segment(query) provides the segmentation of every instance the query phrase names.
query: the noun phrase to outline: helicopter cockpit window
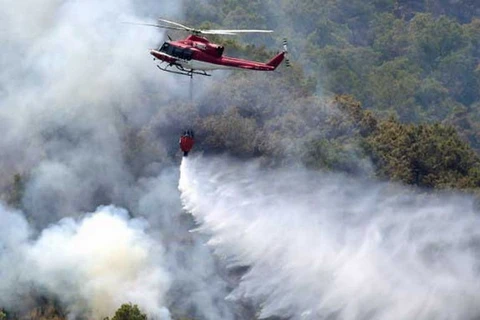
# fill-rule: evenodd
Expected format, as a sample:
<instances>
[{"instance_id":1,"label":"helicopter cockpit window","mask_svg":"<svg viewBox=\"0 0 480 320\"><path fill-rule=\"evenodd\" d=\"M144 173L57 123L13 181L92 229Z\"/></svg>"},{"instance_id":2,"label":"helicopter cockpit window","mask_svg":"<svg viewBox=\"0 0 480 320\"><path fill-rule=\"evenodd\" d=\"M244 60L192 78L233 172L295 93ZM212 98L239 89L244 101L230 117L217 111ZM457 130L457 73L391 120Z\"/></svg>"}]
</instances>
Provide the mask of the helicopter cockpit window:
<instances>
[{"instance_id":1,"label":"helicopter cockpit window","mask_svg":"<svg viewBox=\"0 0 480 320\"><path fill-rule=\"evenodd\" d=\"M160 49L161 52L167 52L170 46L169 43L165 42Z\"/></svg>"},{"instance_id":2,"label":"helicopter cockpit window","mask_svg":"<svg viewBox=\"0 0 480 320\"><path fill-rule=\"evenodd\" d=\"M172 56L174 56L173 52L175 48L175 47L166 42L162 45L160 51Z\"/></svg>"}]
</instances>

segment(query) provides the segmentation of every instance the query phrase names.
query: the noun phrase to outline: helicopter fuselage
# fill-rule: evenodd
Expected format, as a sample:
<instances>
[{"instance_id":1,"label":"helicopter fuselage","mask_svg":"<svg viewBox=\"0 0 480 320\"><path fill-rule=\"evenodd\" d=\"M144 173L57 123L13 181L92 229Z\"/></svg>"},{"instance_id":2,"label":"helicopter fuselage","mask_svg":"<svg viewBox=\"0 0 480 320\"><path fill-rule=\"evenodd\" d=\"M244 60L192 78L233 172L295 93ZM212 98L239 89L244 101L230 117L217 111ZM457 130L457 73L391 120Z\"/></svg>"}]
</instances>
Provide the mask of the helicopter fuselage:
<instances>
[{"instance_id":1,"label":"helicopter fuselage","mask_svg":"<svg viewBox=\"0 0 480 320\"><path fill-rule=\"evenodd\" d=\"M284 51L278 54L268 62L264 63L225 56L223 55L224 47L210 42L205 38L194 35L191 35L185 39L177 41L167 41L158 50L151 50L150 53L154 58L166 63L170 66L177 66L180 70L191 71L197 70L204 71L208 71L220 69L244 69L262 71L274 71L283 60L286 52Z\"/></svg>"}]
</instances>

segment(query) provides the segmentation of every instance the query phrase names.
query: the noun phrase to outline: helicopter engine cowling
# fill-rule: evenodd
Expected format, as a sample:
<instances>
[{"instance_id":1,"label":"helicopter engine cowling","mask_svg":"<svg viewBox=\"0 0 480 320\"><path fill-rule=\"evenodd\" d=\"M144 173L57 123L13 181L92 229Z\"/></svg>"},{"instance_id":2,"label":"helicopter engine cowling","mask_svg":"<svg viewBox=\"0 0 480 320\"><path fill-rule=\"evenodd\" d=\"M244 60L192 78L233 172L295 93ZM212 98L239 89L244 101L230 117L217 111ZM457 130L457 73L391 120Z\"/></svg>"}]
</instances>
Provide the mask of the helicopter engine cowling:
<instances>
[{"instance_id":1,"label":"helicopter engine cowling","mask_svg":"<svg viewBox=\"0 0 480 320\"><path fill-rule=\"evenodd\" d=\"M219 45L211 44L207 44L205 48L203 50L207 53L211 55L216 57L220 57L222 56L224 51L224 47Z\"/></svg>"},{"instance_id":2,"label":"helicopter engine cowling","mask_svg":"<svg viewBox=\"0 0 480 320\"><path fill-rule=\"evenodd\" d=\"M192 42L192 46L199 49L212 56L218 57L218 58L222 56L224 51L224 46L219 45L210 43L196 42Z\"/></svg>"},{"instance_id":3,"label":"helicopter engine cowling","mask_svg":"<svg viewBox=\"0 0 480 320\"><path fill-rule=\"evenodd\" d=\"M224 46L213 44L208 44L208 48L211 54L216 56L217 57L221 57L223 54L224 50Z\"/></svg>"}]
</instances>

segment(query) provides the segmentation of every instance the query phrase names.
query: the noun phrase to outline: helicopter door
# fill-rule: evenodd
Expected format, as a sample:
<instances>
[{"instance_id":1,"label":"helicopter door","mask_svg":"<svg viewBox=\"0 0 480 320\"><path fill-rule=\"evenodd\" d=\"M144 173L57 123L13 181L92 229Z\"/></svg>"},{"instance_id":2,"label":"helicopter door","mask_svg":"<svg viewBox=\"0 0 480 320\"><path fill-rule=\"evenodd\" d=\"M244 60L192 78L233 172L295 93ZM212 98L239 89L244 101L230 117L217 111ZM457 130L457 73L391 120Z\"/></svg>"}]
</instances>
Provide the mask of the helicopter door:
<instances>
[{"instance_id":1,"label":"helicopter door","mask_svg":"<svg viewBox=\"0 0 480 320\"><path fill-rule=\"evenodd\" d=\"M191 60L193 55L193 51L188 49L184 49L183 53L184 59L189 60Z\"/></svg>"}]
</instances>

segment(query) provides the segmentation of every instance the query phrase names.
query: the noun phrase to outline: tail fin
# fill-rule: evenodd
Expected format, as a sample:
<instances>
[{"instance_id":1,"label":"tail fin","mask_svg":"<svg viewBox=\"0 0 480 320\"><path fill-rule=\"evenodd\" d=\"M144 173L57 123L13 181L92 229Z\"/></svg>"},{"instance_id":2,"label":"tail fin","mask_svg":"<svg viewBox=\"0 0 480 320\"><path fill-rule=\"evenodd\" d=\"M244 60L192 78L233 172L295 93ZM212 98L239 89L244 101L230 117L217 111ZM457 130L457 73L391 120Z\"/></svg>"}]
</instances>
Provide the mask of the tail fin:
<instances>
[{"instance_id":1,"label":"tail fin","mask_svg":"<svg viewBox=\"0 0 480 320\"><path fill-rule=\"evenodd\" d=\"M280 53L276 55L276 56L266 63L268 66L272 66L275 69L279 66L284 59L285 53L287 52L280 52Z\"/></svg>"},{"instance_id":2,"label":"tail fin","mask_svg":"<svg viewBox=\"0 0 480 320\"><path fill-rule=\"evenodd\" d=\"M283 40L283 48L284 50L278 54L268 62L266 64L273 67L275 69L280 65L283 60L285 60L287 68L288 67L290 66L290 62L287 55L288 53L287 41L285 37Z\"/></svg>"}]
</instances>

